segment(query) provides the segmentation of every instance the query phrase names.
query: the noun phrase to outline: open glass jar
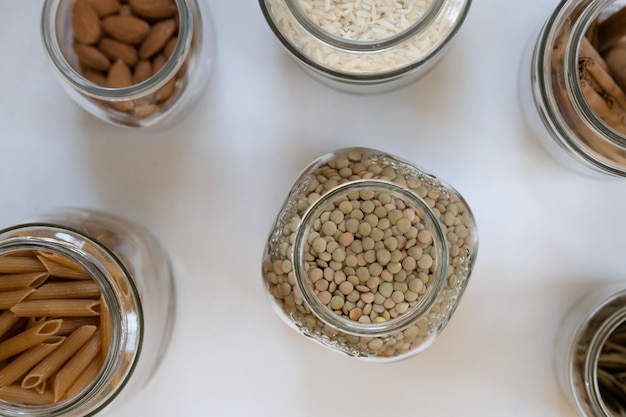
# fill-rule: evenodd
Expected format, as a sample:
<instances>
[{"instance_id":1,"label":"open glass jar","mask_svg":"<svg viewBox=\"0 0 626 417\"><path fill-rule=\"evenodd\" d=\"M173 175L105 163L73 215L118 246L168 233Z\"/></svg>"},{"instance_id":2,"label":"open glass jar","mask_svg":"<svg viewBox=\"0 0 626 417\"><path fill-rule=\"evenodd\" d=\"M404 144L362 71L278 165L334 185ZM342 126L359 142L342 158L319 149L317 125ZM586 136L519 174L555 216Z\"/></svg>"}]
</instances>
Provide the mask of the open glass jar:
<instances>
[{"instance_id":1,"label":"open glass jar","mask_svg":"<svg viewBox=\"0 0 626 417\"><path fill-rule=\"evenodd\" d=\"M466 287L477 254L477 233L472 213L462 197L452 188L414 165L386 153L364 148L347 148L321 157L308 166L295 182L273 226L263 256L263 279L272 304L278 314L288 325L304 335L330 348L353 357L378 361L394 361L417 354L430 346L446 325L455 310Z\"/></svg>"},{"instance_id":2,"label":"open glass jar","mask_svg":"<svg viewBox=\"0 0 626 417\"><path fill-rule=\"evenodd\" d=\"M520 76L520 95L522 99L522 108L533 132L552 155L566 166L581 173L607 177L604 173L616 177L626 177L626 95L616 83L619 76L626 76L624 65L620 63L618 73L611 74L607 65L609 52L614 47L608 43L609 35L619 37L626 27L626 0L567 0L560 2L526 52ZM621 45L626 54L626 38Z\"/></svg>"},{"instance_id":3,"label":"open glass jar","mask_svg":"<svg viewBox=\"0 0 626 417\"><path fill-rule=\"evenodd\" d=\"M148 382L164 353L171 333L175 308L173 280L167 256L151 235L143 228L124 219L99 212L79 209L64 209L45 215L32 222L0 230L0 376L0 414L4 416L81 417L97 414L116 399L134 394Z\"/></svg>"},{"instance_id":4,"label":"open glass jar","mask_svg":"<svg viewBox=\"0 0 626 417\"><path fill-rule=\"evenodd\" d=\"M42 34L45 51L64 88L79 105L98 118L119 126L138 127L164 126L176 122L185 115L201 95L208 81L214 58L216 46L210 14L205 1L189 0L172 0L168 2L151 2L166 10L156 9L145 2L121 3L117 0L100 2L87 0L45 0L42 14ZM103 4L113 7L94 7Z\"/></svg>"},{"instance_id":5,"label":"open glass jar","mask_svg":"<svg viewBox=\"0 0 626 417\"><path fill-rule=\"evenodd\" d=\"M618 379L615 375L623 373L625 368L624 360L626 349L626 284L617 284L598 289L579 300L566 314L557 337L554 360L557 379L563 392L581 415L585 417L617 417L626 412L623 389L626 385L622 379ZM615 397L615 387L618 392Z\"/></svg>"},{"instance_id":6,"label":"open glass jar","mask_svg":"<svg viewBox=\"0 0 626 417\"><path fill-rule=\"evenodd\" d=\"M440 59L461 26L469 9L470 0L409 0L400 2L383 0L356 2L305 0L259 0L262 11L271 29L291 56L317 79L340 90L356 93L377 93L400 87L414 81L429 71Z\"/></svg>"}]
</instances>

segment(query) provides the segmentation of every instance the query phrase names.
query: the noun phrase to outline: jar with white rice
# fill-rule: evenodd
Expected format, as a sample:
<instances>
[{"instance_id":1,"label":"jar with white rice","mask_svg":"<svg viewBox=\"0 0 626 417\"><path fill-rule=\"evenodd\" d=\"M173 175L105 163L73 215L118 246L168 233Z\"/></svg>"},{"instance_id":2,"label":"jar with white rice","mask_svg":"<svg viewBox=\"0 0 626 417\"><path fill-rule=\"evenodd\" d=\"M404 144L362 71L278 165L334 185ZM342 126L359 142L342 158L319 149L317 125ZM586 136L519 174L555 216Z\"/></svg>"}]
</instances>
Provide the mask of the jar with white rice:
<instances>
[{"instance_id":1,"label":"jar with white rice","mask_svg":"<svg viewBox=\"0 0 626 417\"><path fill-rule=\"evenodd\" d=\"M263 280L271 303L280 317L293 329L324 346L353 357L380 362L396 361L422 352L433 343L451 318L467 285L477 254L478 239L474 218L466 202L456 190L411 163L380 151L362 148L347 148L322 156L309 165L295 182L272 228L263 257Z\"/></svg>"},{"instance_id":2,"label":"jar with white rice","mask_svg":"<svg viewBox=\"0 0 626 417\"><path fill-rule=\"evenodd\" d=\"M470 5L470 0L260 0L260 5L267 21L276 36L291 55L316 78L338 89L355 93L376 93L400 87L414 81L430 70L440 59L464 21Z\"/></svg>"}]
</instances>

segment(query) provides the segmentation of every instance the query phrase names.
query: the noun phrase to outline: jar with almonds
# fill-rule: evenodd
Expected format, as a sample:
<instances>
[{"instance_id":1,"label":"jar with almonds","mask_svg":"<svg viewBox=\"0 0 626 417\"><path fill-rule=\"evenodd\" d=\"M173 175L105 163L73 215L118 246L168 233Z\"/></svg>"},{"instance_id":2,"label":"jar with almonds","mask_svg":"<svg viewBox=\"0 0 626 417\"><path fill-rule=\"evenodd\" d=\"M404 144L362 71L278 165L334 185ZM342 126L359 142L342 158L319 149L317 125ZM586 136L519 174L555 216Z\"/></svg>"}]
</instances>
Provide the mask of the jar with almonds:
<instances>
[{"instance_id":1,"label":"jar with almonds","mask_svg":"<svg viewBox=\"0 0 626 417\"><path fill-rule=\"evenodd\" d=\"M65 89L74 100L90 113L106 121L119 126L138 127L164 126L180 120L200 97L208 81L215 54L215 40L209 11L205 1L187 0L46 0L42 11L42 33L45 50Z\"/></svg>"},{"instance_id":2,"label":"jar with almonds","mask_svg":"<svg viewBox=\"0 0 626 417\"><path fill-rule=\"evenodd\" d=\"M467 285L477 254L477 233L474 218L466 202L457 191L442 181L411 163L386 153L366 148L347 148L321 157L309 165L295 182L275 221L265 248L262 267L263 280L271 303L280 317L296 331L325 346L352 357L379 362L395 361L420 353L432 344L451 318Z\"/></svg>"},{"instance_id":3,"label":"jar with almonds","mask_svg":"<svg viewBox=\"0 0 626 417\"><path fill-rule=\"evenodd\" d=\"M10 417L28 415L34 417L81 417L94 415L113 408L135 393L149 381L164 354L170 337L175 308L173 278L167 256L158 243L144 228L128 220L97 211L77 209L65 209L44 215L33 221L0 230L0 415Z\"/></svg>"}]
</instances>

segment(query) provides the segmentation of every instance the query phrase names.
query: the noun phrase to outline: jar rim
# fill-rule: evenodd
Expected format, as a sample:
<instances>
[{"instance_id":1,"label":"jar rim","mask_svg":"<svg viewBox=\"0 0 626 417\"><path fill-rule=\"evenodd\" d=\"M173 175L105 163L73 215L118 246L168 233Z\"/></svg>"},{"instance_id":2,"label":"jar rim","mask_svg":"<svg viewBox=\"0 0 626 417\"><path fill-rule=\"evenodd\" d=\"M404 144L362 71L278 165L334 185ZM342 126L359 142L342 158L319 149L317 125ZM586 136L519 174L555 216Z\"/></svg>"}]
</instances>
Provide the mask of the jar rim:
<instances>
[{"instance_id":1,"label":"jar rim","mask_svg":"<svg viewBox=\"0 0 626 417\"><path fill-rule=\"evenodd\" d=\"M300 0L284 0L287 7L297 21L301 25L310 33L327 45L340 49L352 51L369 52L378 51L390 48L399 44L416 35L430 25L443 6L446 0L433 0L423 15L406 29L393 35L379 40L367 41L363 41L347 39L336 36L329 33L313 22L308 17L300 5Z\"/></svg>"},{"instance_id":2,"label":"jar rim","mask_svg":"<svg viewBox=\"0 0 626 417\"><path fill-rule=\"evenodd\" d=\"M564 148L573 153L576 158L596 169L615 176L626 176L626 161L620 162L612 159L612 155L626 152L626 134L620 133L599 117L591 107L584 95L578 72L578 54L584 36L592 21L597 17L611 4L618 0L579 0L572 2L563 1L553 12L541 30L533 54L531 68L531 77L539 82L533 92L537 108L541 106L545 113L541 115L544 124L550 131L554 139ZM609 150L601 150L591 141L601 141ZM566 94L557 96L554 91L563 87ZM556 53L560 54L558 60L553 59ZM562 38L566 38L562 44L557 44ZM577 121L581 126L573 126ZM555 73L558 80L554 80Z\"/></svg>"},{"instance_id":3,"label":"jar rim","mask_svg":"<svg viewBox=\"0 0 626 417\"><path fill-rule=\"evenodd\" d=\"M321 64L310 58L299 48L283 34L275 21L267 0L259 0L260 7L267 23L284 48L300 62L313 69L320 72L333 79L357 84L361 82L380 83L385 82L415 71L424 65L432 58L441 54L460 29L468 14L472 0L459 0L459 10L450 28L435 45L429 51L419 58L412 60L391 70L371 72L349 72L331 68ZM433 24L440 13L447 18L445 6L450 4L452 0L434 0L426 14L416 22L408 29L388 38L378 41L351 41L338 37L329 34L308 19L293 0L279 0L284 2L296 21L322 45L340 51L362 55L384 52L398 46L427 29Z\"/></svg>"},{"instance_id":4,"label":"jar rim","mask_svg":"<svg viewBox=\"0 0 626 417\"><path fill-rule=\"evenodd\" d=\"M305 301L318 318L328 325L346 334L364 337L379 337L403 330L413 324L425 313L430 309L445 284L447 275L449 254L445 239L444 228L440 220L432 211L429 206L410 190L395 183L377 179L366 179L347 182L337 186L323 195L306 210L302 217L301 224L296 233L293 246L293 261L296 283ZM368 324L356 322L337 315L320 301L313 291L312 286L307 285L306 278L304 254L307 244L307 237L314 222L325 208L334 201L364 189L371 190L379 190L397 195L424 215L424 219L433 235L433 243L436 256L434 256L435 264L433 276L436 280L435 285L430 285L420 302L405 313L391 320L385 322Z\"/></svg>"},{"instance_id":5,"label":"jar rim","mask_svg":"<svg viewBox=\"0 0 626 417\"><path fill-rule=\"evenodd\" d=\"M83 267L100 287L111 319L111 338L107 356L96 376L85 389L74 397L61 402L43 405L34 405L16 404L0 401L0 410L8 416L21 416L26 409L31 416L51 417L64 415L69 412L87 416L96 414L107 406L120 394L132 375L140 357L143 344L144 330L144 316L139 294L130 273L119 258L101 242L74 228L45 222L41 223L25 223L0 230L0 256L22 250L46 250L65 256ZM109 386L114 377L122 379L113 388ZM16 233L27 231L38 235L20 236ZM133 311L128 314L129 305ZM127 358L129 352L134 354Z\"/></svg>"},{"instance_id":6,"label":"jar rim","mask_svg":"<svg viewBox=\"0 0 626 417\"><path fill-rule=\"evenodd\" d=\"M62 0L45 0L42 11L41 20L41 34L45 52L55 70L72 88L92 98L100 100L119 101L134 100L155 92L165 85L177 72L183 65L188 54L191 49L194 29L193 13L191 3L196 0L174 0L178 9L179 20L178 39L172 54L159 71L141 83L121 88L111 88L97 85L84 77L76 70L64 54L57 36L56 25L56 19Z\"/></svg>"}]
</instances>

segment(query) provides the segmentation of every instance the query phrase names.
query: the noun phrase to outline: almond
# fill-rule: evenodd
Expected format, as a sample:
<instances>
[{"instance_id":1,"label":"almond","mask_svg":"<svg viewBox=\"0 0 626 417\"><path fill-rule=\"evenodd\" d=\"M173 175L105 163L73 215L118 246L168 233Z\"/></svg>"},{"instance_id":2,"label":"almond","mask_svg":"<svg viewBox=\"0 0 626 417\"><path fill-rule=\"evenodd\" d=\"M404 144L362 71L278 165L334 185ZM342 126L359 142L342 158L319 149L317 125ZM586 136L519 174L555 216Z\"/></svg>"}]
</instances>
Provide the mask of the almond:
<instances>
[{"instance_id":1,"label":"almond","mask_svg":"<svg viewBox=\"0 0 626 417\"><path fill-rule=\"evenodd\" d=\"M133 44L137 44L142 42L150 31L150 27L147 22L139 18L132 16L123 16L115 15L113 16L108 16L102 19L102 29L113 38L126 43Z\"/></svg>"},{"instance_id":2,"label":"almond","mask_svg":"<svg viewBox=\"0 0 626 417\"><path fill-rule=\"evenodd\" d=\"M153 104L143 104L135 107L132 113L141 118L144 118L149 116L153 114L159 110L161 108L157 105Z\"/></svg>"},{"instance_id":3,"label":"almond","mask_svg":"<svg viewBox=\"0 0 626 417\"><path fill-rule=\"evenodd\" d=\"M154 57L154 58L152 62L152 73L153 75L157 73L165 64L167 60L164 55L161 53Z\"/></svg>"},{"instance_id":4,"label":"almond","mask_svg":"<svg viewBox=\"0 0 626 417\"><path fill-rule=\"evenodd\" d=\"M119 0L86 0L98 14L98 16L102 17L117 13L119 12L121 5Z\"/></svg>"},{"instance_id":5,"label":"almond","mask_svg":"<svg viewBox=\"0 0 626 417\"><path fill-rule=\"evenodd\" d=\"M175 2L171 0L128 0L128 2L135 14L142 17L150 19L160 19L173 16L177 9Z\"/></svg>"},{"instance_id":6,"label":"almond","mask_svg":"<svg viewBox=\"0 0 626 417\"><path fill-rule=\"evenodd\" d=\"M133 84L138 84L146 80L152 76L152 63L148 60L140 60L134 69L133 78Z\"/></svg>"},{"instance_id":7,"label":"almond","mask_svg":"<svg viewBox=\"0 0 626 417\"><path fill-rule=\"evenodd\" d=\"M119 58L110 68L107 78L107 86L110 88L119 88L128 87L132 85L132 76L130 68Z\"/></svg>"},{"instance_id":8,"label":"almond","mask_svg":"<svg viewBox=\"0 0 626 417\"><path fill-rule=\"evenodd\" d=\"M107 86L111 88L123 88L132 85L132 77L130 69L121 59L118 59L111 67L108 73L107 80ZM123 112L129 112L133 110L134 106L134 101L130 100L124 101L110 102L111 107Z\"/></svg>"},{"instance_id":9,"label":"almond","mask_svg":"<svg viewBox=\"0 0 626 417\"><path fill-rule=\"evenodd\" d=\"M120 6L119 15L122 16L132 16L133 14L131 9L129 5L128 4L124 4Z\"/></svg>"},{"instance_id":10,"label":"almond","mask_svg":"<svg viewBox=\"0 0 626 417\"><path fill-rule=\"evenodd\" d=\"M167 59L168 58L169 59L173 53L174 50L176 46L178 39L175 35L174 37L170 38L169 40L164 47L164 51L163 51Z\"/></svg>"},{"instance_id":11,"label":"almond","mask_svg":"<svg viewBox=\"0 0 626 417\"><path fill-rule=\"evenodd\" d=\"M162 88L157 91L156 95L156 99L158 103L161 103L165 101L170 98L173 94L175 90L176 84L176 78L173 78L165 84Z\"/></svg>"},{"instance_id":12,"label":"almond","mask_svg":"<svg viewBox=\"0 0 626 417\"><path fill-rule=\"evenodd\" d=\"M149 58L161 50L174 33L176 26L173 19L166 19L158 22L152 26L149 33L139 48L139 56L141 59L145 59Z\"/></svg>"},{"instance_id":13,"label":"almond","mask_svg":"<svg viewBox=\"0 0 626 417\"><path fill-rule=\"evenodd\" d=\"M133 67L137 64L138 60L137 49L133 46L107 37L103 37L98 44L98 47L107 57L113 61L120 59L124 61L128 66Z\"/></svg>"},{"instance_id":14,"label":"almond","mask_svg":"<svg viewBox=\"0 0 626 417\"><path fill-rule=\"evenodd\" d=\"M92 46L81 44L75 44L74 49L77 55L80 62L86 66L95 70L100 71L107 71L111 67L111 63L109 59L98 49Z\"/></svg>"},{"instance_id":15,"label":"almond","mask_svg":"<svg viewBox=\"0 0 626 417\"><path fill-rule=\"evenodd\" d=\"M106 77L101 72L93 70L92 70L88 68L82 71L82 76L93 83L100 86L106 86Z\"/></svg>"},{"instance_id":16,"label":"almond","mask_svg":"<svg viewBox=\"0 0 626 417\"><path fill-rule=\"evenodd\" d=\"M93 44L97 42L101 34L101 30L99 16L90 4L84 0L77 0L74 4L72 12L72 22L74 33L74 37L78 42L86 44Z\"/></svg>"}]
</instances>

